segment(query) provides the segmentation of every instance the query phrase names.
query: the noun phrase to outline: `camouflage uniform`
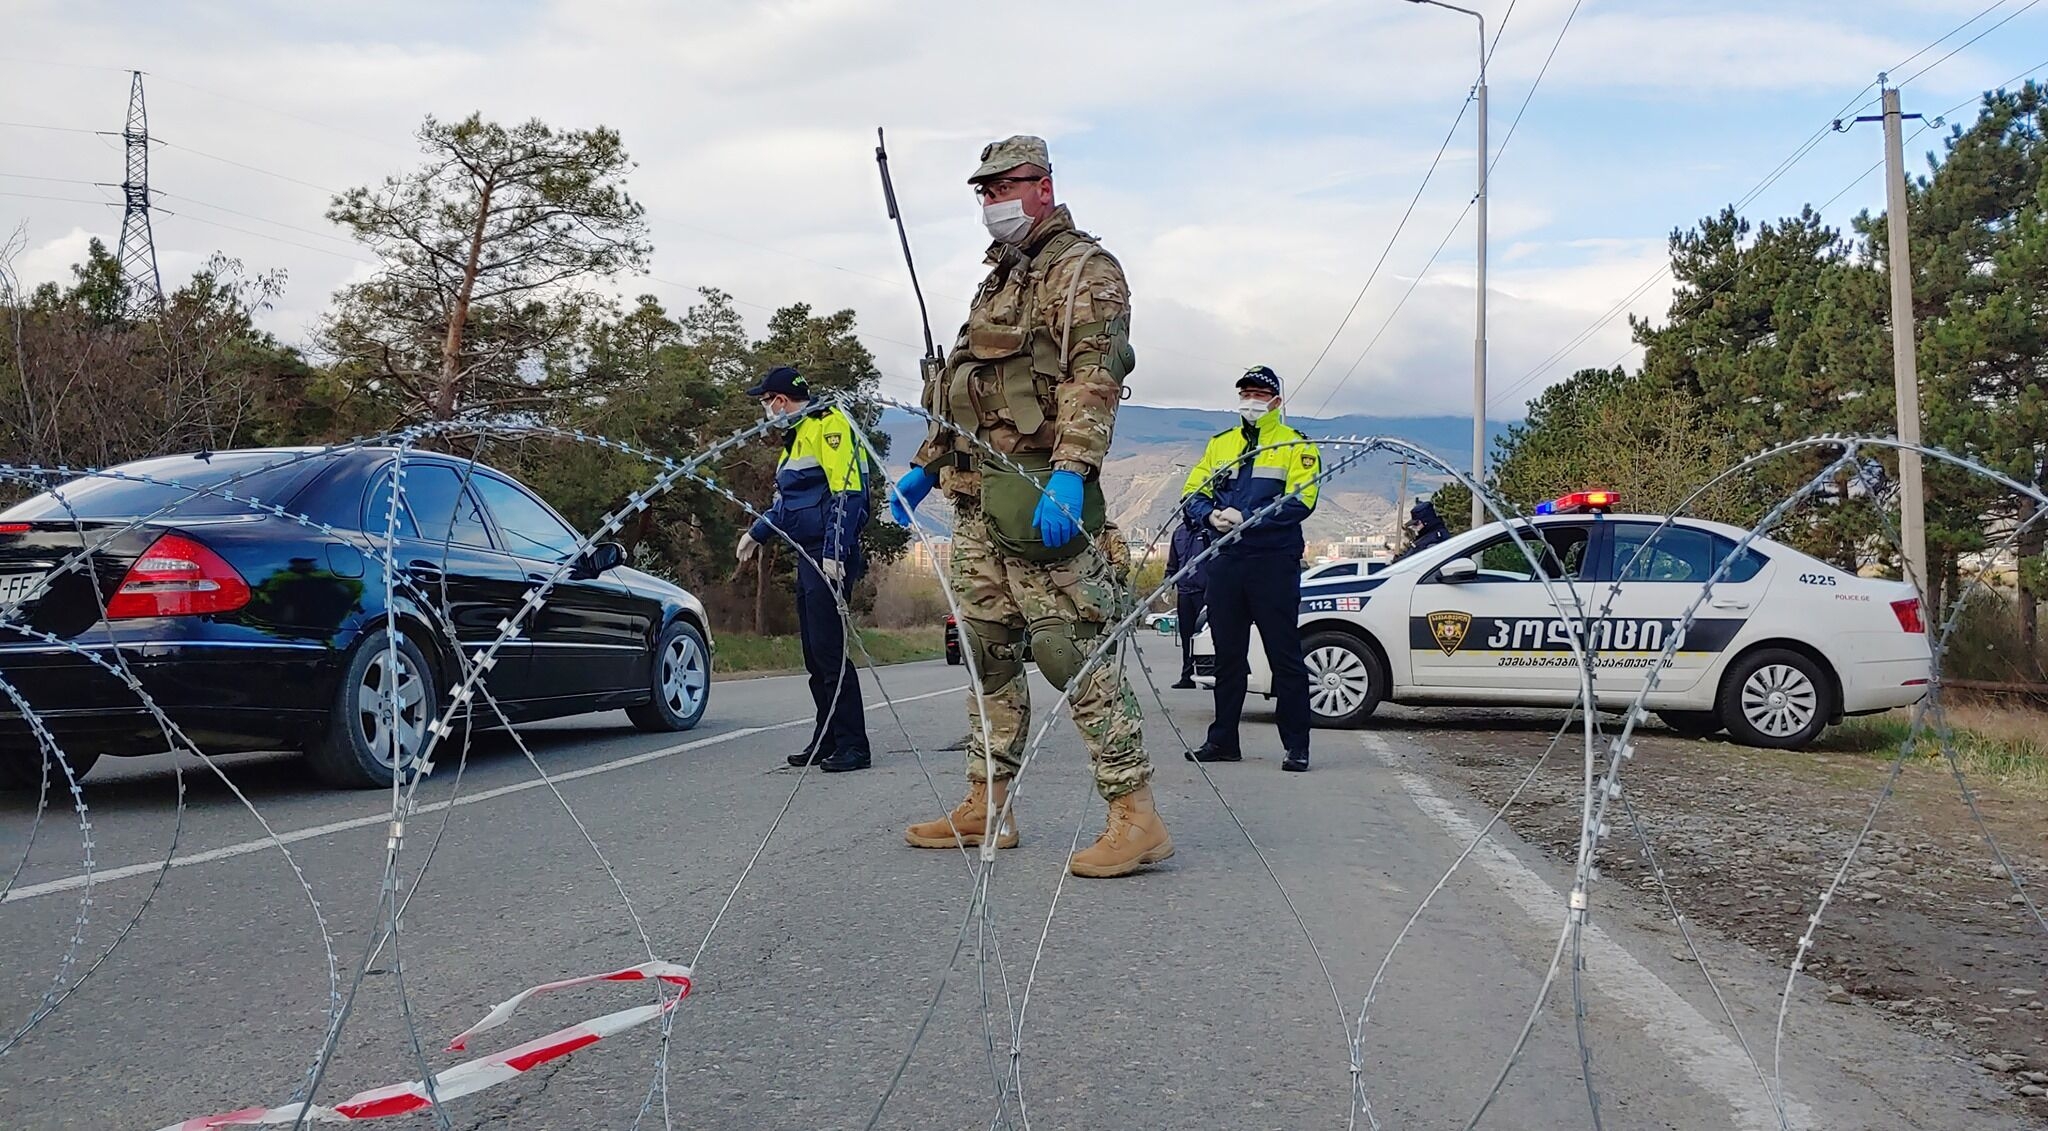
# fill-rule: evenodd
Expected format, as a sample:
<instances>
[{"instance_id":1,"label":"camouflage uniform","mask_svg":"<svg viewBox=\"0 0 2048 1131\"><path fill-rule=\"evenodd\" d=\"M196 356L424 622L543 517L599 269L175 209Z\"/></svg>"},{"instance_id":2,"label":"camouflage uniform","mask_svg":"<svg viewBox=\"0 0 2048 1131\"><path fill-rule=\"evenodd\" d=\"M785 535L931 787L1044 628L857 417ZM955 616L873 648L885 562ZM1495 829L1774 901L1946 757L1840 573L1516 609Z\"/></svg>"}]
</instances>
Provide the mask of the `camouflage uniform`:
<instances>
[{"instance_id":1,"label":"camouflage uniform","mask_svg":"<svg viewBox=\"0 0 2048 1131\"><path fill-rule=\"evenodd\" d=\"M1090 237L1075 230L1068 210L1061 205L1038 221L1021 246L994 244L986 258L991 272L981 285L945 365L927 382L926 407L1004 455L1050 457L1053 467L1095 479L1110 445L1127 362L1118 362L1128 317L1128 292L1121 266ZM1077 534L1089 543L1067 561L1035 562L1006 553L993 539L981 505L983 450L954 431L934 426L913 462L935 470L956 514L949 580L967 620L1002 626L1018 647L1033 622L1055 618L1096 634L1081 641L1090 651L1124 606L1122 571L1100 537ZM1117 662L1110 659L1072 687L1072 714L1091 755L1098 791L1112 800L1146 785L1152 770L1142 744L1140 707ZM983 688L982 707L970 701L968 776L971 781L1004 780L1016 775L1030 732L1028 681L1020 666L1015 675ZM1007 167L1044 161L1012 160Z\"/></svg>"}]
</instances>

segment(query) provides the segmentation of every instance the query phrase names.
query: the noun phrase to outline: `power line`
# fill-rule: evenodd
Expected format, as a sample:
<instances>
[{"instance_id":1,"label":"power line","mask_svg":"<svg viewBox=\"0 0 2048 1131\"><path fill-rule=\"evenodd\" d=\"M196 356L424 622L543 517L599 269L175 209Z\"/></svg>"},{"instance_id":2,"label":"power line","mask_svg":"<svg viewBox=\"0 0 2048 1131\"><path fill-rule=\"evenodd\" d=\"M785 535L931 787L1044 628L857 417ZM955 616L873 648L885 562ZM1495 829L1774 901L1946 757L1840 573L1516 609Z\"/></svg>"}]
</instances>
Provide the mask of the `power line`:
<instances>
[{"instance_id":1,"label":"power line","mask_svg":"<svg viewBox=\"0 0 2048 1131\"><path fill-rule=\"evenodd\" d=\"M21 199L51 201L105 207L118 203L105 200L88 200L39 194L0 191L0 196Z\"/></svg>"},{"instance_id":2,"label":"power line","mask_svg":"<svg viewBox=\"0 0 2048 1131\"><path fill-rule=\"evenodd\" d=\"M1451 226L1422 269L1416 275L1374 335L1338 382L1325 396L1313 416L1322 416L1330 401L1371 352L1442 252L1462 226L1465 219L1476 205L1476 199L1469 202L1457 221Z\"/></svg>"},{"instance_id":3,"label":"power line","mask_svg":"<svg viewBox=\"0 0 2048 1131\"><path fill-rule=\"evenodd\" d=\"M161 139L154 139L161 145L252 172L323 192L333 196L342 195L339 190L233 159L198 150L192 147Z\"/></svg>"},{"instance_id":4,"label":"power line","mask_svg":"<svg viewBox=\"0 0 2048 1131\"><path fill-rule=\"evenodd\" d=\"M1509 6L1496 28L1496 33L1486 53L1485 61L1490 64L1518 4L1518 0L1510 0Z\"/></svg>"},{"instance_id":5,"label":"power line","mask_svg":"<svg viewBox=\"0 0 2048 1131\"><path fill-rule=\"evenodd\" d=\"M181 201L186 204L244 218L333 241L358 246L353 239L328 232L274 220L264 216L210 203L180 194L157 190L156 195L161 198L168 198Z\"/></svg>"},{"instance_id":6,"label":"power line","mask_svg":"<svg viewBox=\"0 0 2048 1131\"><path fill-rule=\"evenodd\" d=\"M1323 397L1315 415L1320 416L1384 334L1391 322L1447 245L1451 237L1463 223L1471 208L1470 204L1453 225L1375 334L1344 374ZM1366 285L1354 299L1338 329L1310 369L1310 374L1321 363L1351 318L1382 265L1433 174L1471 101L1469 96L1431 165L1387 247L1369 276ZM1536 77L1521 103L1507 133L1498 147L1491 154L1479 153L1476 159L1486 162L1489 177L1514 135L1535 94L1540 87L1583 1L1575 0ZM1487 53L1488 62L1497 49L1516 6L1512 0Z\"/></svg>"},{"instance_id":7,"label":"power line","mask_svg":"<svg viewBox=\"0 0 2048 1131\"><path fill-rule=\"evenodd\" d=\"M1338 326L1301 379L1301 387L1306 388L1310 379L1334 346L1379 274L1411 217L1446 152L1473 99L1468 95L1397 224L1364 283L1355 296Z\"/></svg>"},{"instance_id":8,"label":"power line","mask_svg":"<svg viewBox=\"0 0 2048 1131\"><path fill-rule=\"evenodd\" d=\"M0 127L5 127L93 135L98 136L102 131L88 129L6 121L0 121Z\"/></svg>"},{"instance_id":9,"label":"power line","mask_svg":"<svg viewBox=\"0 0 2048 1131\"><path fill-rule=\"evenodd\" d=\"M1512 139L1537 90L1541 85L1583 1L1575 0L1574 4L1551 47L1534 82L1525 96L1505 136L1492 156L1488 167L1490 179L1492 169L1496 166Z\"/></svg>"},{"instance_id":10,"label":"power line","mask_svg":"<svg viewBox=\"0 0 2048 1131\"><path fill-rule=\"evenodd\" d=\"M387 137L374 136L324 122L233 95L214 90L181 80L160 75L153 75L160 82L167 82L220 100L244 105L272 115L289 119L326 130L393 148L409 148Z\"/></svg>"},{"instance_id":11,"label":"power line","mask_svg":"<svg viewBox=\"0 0 2048 1131\"><path fill-rule=\"evenodd\" d=\"M129 68L103 64L88 64L15 56L0 56L0 63L43 66L72 69L106 71L126 74L131 72Z\"/></svg>"},{"instance_id":12,"label":"power line","mask_svg":"<svg viewBox=\"0 0 2048 1131\"><path fill-rule=\"evenodd\" d=\"M1668 261L1593 322L1577 333L1572 339L1507 387L1489 397L1489 405L1502 403L1553 368L1620 315L1637 299L1671 273ZM1822 142L1832 130L1832 123L1838 112L1826 125L1806 139L1791 156L1782 161L1761 181L1730 207L1738 211L1746 207L1779 181ZM1843 114L1863 96L1860 90L1843 109Z\"/></svg>"},{"instance_id":13,"label":"power line","mask_svg":"<svg viewBox=\"0 0 2048 1131\"><path fill-rule=\"evenodd\" d=\"M2030 78L2037 72L2048 70L2048 59L2015 75L1992 89L2002 91ZM1967 107L1982 102L1984 95L1980 94L1955 105L1936 117L1946 120Z\"/></svg>"},{"instance_id":14,"label":"power line","mask_svg":"<svg viewBox=\"0 0 2048 1131\"><path fill-rule=\"evenodd\" d=\"M1658 282L1670 274L1671 268L1668 262L1562 347L1500 393L1496 399L1505 399L1549 370L1582 345ZM1733 206L1739 210L1786 173L1827 135L1825 130L1810 138L1754 190ZM1896 70L1927 52L2007 1L2001 0L1971 19L1895 66ZM1994 25L1934 63L1916 73L1915 77L1925 73L2011 19L2040 2L2033 0L2024 7L2009 14L2006 20ZM1819 210L1825 210L1858 185L1881 165L1881 161L1859 175L1821 205ZM2048 60L2027 69L1998 85L1997 89L2005 89L2025 80L2035 73L2048 68ZM1982 99L1978 96L1959 103L1936 117L1945 120ZM1694 296L1693 305L1688 307L1688 313L1697 308L1697 304L1722 289L1718 287ZM1631 345L1614 364L1618 364L1638 347ZM1913 139L1923 135L1930 127L1924 124L1914 133ZM1860 90L1852 103L1863 97Z\"/></svg>"},{"instance_id":15,"label":"power line","mask_svg":"<svg viewBox=\"0 0 2048 1131\"><path fill-rule=\"evenodd\" d=\"M1873 173L1883 166L1884 162L1881 158L1877 163L1857 175L1815 211L1824 210L1863 182ZM1688 313L1698 310L1709 299L1725 291L1736 280L1732 277L1724 280L1712 287L1695 294L1688 306ZM1632 353L1641 348L1640 344L1633 343L1606 368L1616 368ZM1907 145L1935 127L1932 123L1924 122L1904 141Z\"/></svg>"},{"instance_id":16,"label":"power line","mask_svg":"<svg viewBox=\"0 0 2048 1131\"><path fill-rule=\"evenodd\" d=\"M183 212L172 212L163 210L166 214L178 217L184 220L230 231L277 243L356 262L375 263L380 261L360 255L351 255L347 253L228 224Z\"/></svg>"},{"instance_id":17,"label":"power line","mask_svg":"<svg viewBox=\"0 0 2048 1131\"><path fill-rule=\"evenodd\" d=\"M2042 0L2028 0L2028 2L1935 61L1920 69L1897 85L1902 88L1997 30L2039 4ZM1973 17L1972 22L1978 17Z\"/></svg>"},{"instance_id":18,"label":"power line","mask_svg":"<svg viewBox=\"0 0 2048 1131\"><path fill-rule=\"evenodd\" d=\"M1962 24L1955 27L1938 39L1924 46L1913 54L1894 66L1892 70L1902 70L1911 63L1962 31L1980 19L2006 4L2010 0L1994 0L1994 2Z\"/></svg>"}]
</instances>

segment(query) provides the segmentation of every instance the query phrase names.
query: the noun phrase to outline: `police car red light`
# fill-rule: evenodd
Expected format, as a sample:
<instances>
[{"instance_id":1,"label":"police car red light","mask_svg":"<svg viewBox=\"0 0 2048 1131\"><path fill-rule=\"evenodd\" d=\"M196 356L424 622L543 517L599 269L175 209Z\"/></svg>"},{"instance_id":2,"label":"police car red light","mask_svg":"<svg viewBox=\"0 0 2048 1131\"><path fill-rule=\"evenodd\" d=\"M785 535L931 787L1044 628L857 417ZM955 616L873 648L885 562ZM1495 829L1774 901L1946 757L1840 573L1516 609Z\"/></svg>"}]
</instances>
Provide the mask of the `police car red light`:
<instances>
[{"instance_id":1,"label":"police car red light","mask_svg":"<svg viewBox=\"0 0 2048 1131\"><path fill-rule=\"evenodd\" d=\"M1908 598L1892 602L1891 607L1903 631L1910 633L1924 633L1925 629L1920 601L1916 598Z\"/></svg>"},{"instance_id":2,"label":"police car red light","mask_svg":"<svg viewBox=\"0 0 2048 1131\"><path fill-rule=\"evenodd\" d=\"M1538 504L1534 510L1537 515L1591 513L1605 513L1613 509L1618 503L1618 494L1612 491L1598 490L1578 492Z\"/></svg>"}]
</instances>

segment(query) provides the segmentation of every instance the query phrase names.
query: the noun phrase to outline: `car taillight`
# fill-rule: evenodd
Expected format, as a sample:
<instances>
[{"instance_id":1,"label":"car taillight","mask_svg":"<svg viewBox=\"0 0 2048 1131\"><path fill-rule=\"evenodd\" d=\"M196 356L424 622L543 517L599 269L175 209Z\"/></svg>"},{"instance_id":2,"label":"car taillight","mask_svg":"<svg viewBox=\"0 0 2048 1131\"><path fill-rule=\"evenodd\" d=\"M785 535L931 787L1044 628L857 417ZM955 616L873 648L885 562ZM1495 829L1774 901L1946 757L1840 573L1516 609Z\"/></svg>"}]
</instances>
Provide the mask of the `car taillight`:
<instances>
[{"instance_id":1,"label":"car taillight","mask_svg":"<svg viewBox=\"0 0 2048 1131\"><path fill-rule=\"evenodd\" d=\"M32 529L29 523L23 522L12 522L8 523L0 523L0 535L18 535L27 533Z\"/></svg>"},{"instance_id":2,"label":"car taillight","mask_svg":"<svg viewBox=\"0 0 2048 1131\"><path fill-rule=\"evenodd\" d=\"M1911 633L1925 633L1920 601L1916 598L1908 598L1890 603L1902 630Z\"/></svg>"},{"instance_id":3,"label":"car taillight","mask_svg":"<svg viewBox=\"0 0 2048 1131\"><path fill-rule=\"evenodd\" d=\"M247 605L251 595L247 582L224 560L198 541L173 533L160 536L130 568L107 606L106 619L199 615L232 611Z\"/></svg>"}]
</instances>

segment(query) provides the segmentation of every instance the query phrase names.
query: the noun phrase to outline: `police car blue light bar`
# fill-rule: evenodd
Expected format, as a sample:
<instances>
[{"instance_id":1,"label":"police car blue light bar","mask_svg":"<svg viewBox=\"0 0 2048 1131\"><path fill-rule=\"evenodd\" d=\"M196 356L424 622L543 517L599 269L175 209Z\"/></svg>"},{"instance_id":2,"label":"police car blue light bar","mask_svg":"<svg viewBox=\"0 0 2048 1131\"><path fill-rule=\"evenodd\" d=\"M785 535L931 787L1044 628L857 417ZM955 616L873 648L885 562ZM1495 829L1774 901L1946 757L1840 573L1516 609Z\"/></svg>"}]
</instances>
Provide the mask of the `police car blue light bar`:
<instances>
[{"instance_id":1,"label":"police car blue light bar","mask_svg":"<svg viewBox=\"0 0 2048 1131\"><path fill-rule=\"evenodd\" d=\"M1608 513L1618 502L1618 493L1606 490L1578 492L1537 504L1534 509L1534 515L1590 513Z\"/></svg>"}]
</instances>

